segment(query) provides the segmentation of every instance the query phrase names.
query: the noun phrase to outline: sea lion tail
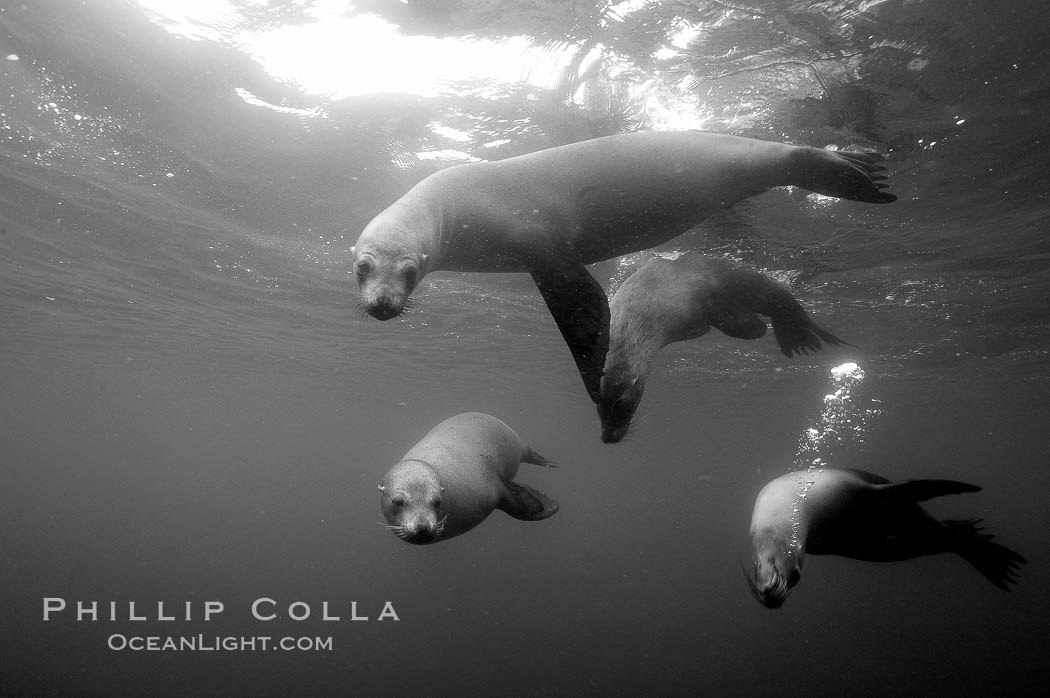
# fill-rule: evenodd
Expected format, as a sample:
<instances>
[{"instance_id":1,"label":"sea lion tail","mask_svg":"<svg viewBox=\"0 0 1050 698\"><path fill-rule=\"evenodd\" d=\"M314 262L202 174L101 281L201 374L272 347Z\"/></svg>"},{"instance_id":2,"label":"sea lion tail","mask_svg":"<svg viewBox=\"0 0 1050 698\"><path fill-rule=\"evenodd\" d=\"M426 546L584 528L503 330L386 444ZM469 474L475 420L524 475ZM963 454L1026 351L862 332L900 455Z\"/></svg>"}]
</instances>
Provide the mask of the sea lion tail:
<instances>
[{"instance_id":1,"label":"sea lion tail","mask_svg":"<svg viewBox=\"0 0 1050 698\"><path fill-rule=\"evenodd\" d=\"M1024 557L1012 550L993 541L994 535L982 531L979 518L969 520L947 520L943 522L948 528L953 541L953 550L972 565L997 587L1005 591L1010 591L1010 585L1018 582L1020 569L1027 562Z\"/></svg>"},{"instance_id":2,"label":"sea lion tail","mask_svg":"<svg viewBox=\"0 0 1050 698\"><path fill-rule=\"evenodd\" d=\"M536 490L523 484L514 482L505 482L506 489L498 507L509 515L519 520L534 521L545 519L555 514L559 509L559 504L555 500Z\"/></svg>"}]
</instances>

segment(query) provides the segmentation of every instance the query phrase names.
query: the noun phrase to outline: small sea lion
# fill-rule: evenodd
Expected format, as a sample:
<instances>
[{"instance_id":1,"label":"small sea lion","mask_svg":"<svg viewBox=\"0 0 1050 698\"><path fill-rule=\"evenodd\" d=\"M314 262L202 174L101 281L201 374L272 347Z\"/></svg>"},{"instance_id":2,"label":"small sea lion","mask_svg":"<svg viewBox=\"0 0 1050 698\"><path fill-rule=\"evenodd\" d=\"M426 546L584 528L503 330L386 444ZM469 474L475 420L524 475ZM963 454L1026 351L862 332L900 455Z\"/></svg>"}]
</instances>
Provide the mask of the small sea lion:
<instances>
[{"instance_id":1,"label":"small sea lion","mask_svg":"<svg viewBox=\"0 0 1050 698\"><path fill-rule=\"evenodd\" d=\"M435 543L462 534L480 523L495 509L500 509L517 519L532 521L548 518L557 512L559 507L556 501L525 485L513 481L522 462L551 467L551 463L527 446L510 427L491 415L472 412L450 417L436 426L389 469L379 486L381 507L389 529L400 539L413 544Z\"/></svg>"}]
</instances>

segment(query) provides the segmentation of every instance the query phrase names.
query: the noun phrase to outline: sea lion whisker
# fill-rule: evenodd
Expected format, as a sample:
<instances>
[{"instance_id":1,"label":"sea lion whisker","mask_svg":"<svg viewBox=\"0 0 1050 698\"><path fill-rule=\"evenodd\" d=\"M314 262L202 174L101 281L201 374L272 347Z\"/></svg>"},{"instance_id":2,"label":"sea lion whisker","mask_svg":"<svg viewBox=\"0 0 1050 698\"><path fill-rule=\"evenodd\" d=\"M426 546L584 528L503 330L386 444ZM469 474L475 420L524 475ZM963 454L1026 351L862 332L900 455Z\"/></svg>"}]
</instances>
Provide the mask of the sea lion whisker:
<instances>
[{"instance_id":1,"label":"sea lion whisker","mask_svg":"<svg viewBox=\"0 0 1050 698\"><path fill-rule=\"evenodd\" d=\"M359 297L350 303L350 307L351 311L356 317L364 319L374 319L367 311L365 298Z\"/></svg>"},{"instance_id":2,"label":"sea lion whisker","mask_svg":"<svg viewBox=\"0 0 1050 698\"><path fill-rule=\"evenodd\" d=\"M401 316L411 313L419 304L413 297L409 297L404 299L399 312L396 315Z\"/></svg>"},{"instance_id":3,"label":"sea lion whisker","mask_svg":"<svg viewBox=\"0 0 1050 698\"><path fill-rule=\"evenodd\" d=\"M633 435L636 431L647 423L649 419L649 415L644 413L632 418L632 421L629 423L624 435L624 439L626 439Z\"/></svg>"},{"instance_id":4,"label":"sea lion whisker","mask_svg":"<svg viewBox=\"0 0 1050 698\"><path fill-rule=\"evenodd\" d=\"M765 605L764 601L762 599L757 587L757 570L755 570L755 574L749 574L743 561L740 561L741 570L751 593L758 603Z\"/></svg>"},{"instance_id":5,"label":"sea lion whisker","mask_svg":"<svg viewBox=\"0 0 1050 698\"><path fill-rule=\"evenodd\" d=\"M408 534L405 530L403 525L393 524L389 524L385 522L375 522L390 531L399 538L403 539Z\"/></svg>"}]
</instances>

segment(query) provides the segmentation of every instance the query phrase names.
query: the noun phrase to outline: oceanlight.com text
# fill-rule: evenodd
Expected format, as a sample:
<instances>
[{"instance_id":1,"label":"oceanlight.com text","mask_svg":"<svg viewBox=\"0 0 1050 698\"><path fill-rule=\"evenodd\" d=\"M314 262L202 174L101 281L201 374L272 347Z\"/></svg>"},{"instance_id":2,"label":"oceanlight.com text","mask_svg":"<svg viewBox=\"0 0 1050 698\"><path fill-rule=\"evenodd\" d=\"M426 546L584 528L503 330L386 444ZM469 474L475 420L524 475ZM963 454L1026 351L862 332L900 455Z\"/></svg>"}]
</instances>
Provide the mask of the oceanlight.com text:
<instances>
[{"instance_id":1,"label":"oceanlight.com text","mask_svg":"<svg viewBox=\"0 0 1050 698\"><path fill-rule=\"evenodd\" d=\"M222 636L199 634L195 635L157 636L126 635L117 633L109 636L107 640L108 649L116 651L174 651L207 652L300 651L304 652L319 651L333 651L333 637L286 636L277 638L270 636Z\"/></svg>"}]
</instances>

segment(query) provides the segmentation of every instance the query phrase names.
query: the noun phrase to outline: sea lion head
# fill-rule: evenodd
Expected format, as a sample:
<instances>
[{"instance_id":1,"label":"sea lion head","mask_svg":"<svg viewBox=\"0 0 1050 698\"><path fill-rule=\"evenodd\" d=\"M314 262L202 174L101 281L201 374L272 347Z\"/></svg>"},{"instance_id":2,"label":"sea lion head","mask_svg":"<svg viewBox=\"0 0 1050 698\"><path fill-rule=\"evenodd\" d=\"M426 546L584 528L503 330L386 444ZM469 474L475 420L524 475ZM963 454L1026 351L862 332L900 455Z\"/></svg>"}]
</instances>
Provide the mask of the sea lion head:
<instances>
[{"instance_id":1,"label":"sea lion head","mask_svg":"<svg viewBox=\"0 0 1050 698\"><path fill-rule=\"evenodd\" d=\"M780 608L793 588L801 579L802 555L788 550L786 545L774 539L767 538L762 542L756 543L753 564L753 575L744 574L755 598L764 606L771 609Z\"/></svg>"},{"instance_id":2,"label":"sea lion head","mask_svg":"<svg viewBox=\"0 0 1050 698\"><path fill-rule=\"evenodd\" d=\"M622 371L607 371L601 381L600 393L597 408L602 427L601 440L605 443L616 443L622 440L628 432L632 418L642 398L645 387L645 377L641 375L632 375Z\"/></svg>"},{"instance_id":3,"label":"sea lion head","mask_svg":"<svg viewBox=\"0 0 1050 698\"><path fill-rule=\"evenodd\" d=\"M382 511L388 527L398 538L412 544L429 544L439 540L444 530L446 516L442 514L442 498L444 490L436 473L430 465L422 461L409 459L397 464L390 469L379 486Z\"/></svg>"},{"instance_id":4,"label":"sea lion head","mask_svg":"<svg viewBox=\"0 0 1050 698\"><path fill-rule=\"evenodd\" d=\"M370 315L380 320L387 320L399 315L411 304L410 296L425 273L428 256L409 245L399 243L396 236L388 236L381 240L369 235L367 227L357 245L351 248L353 259L353 269L361 294L363 309Z\"/></svg>"}]
</instances>

